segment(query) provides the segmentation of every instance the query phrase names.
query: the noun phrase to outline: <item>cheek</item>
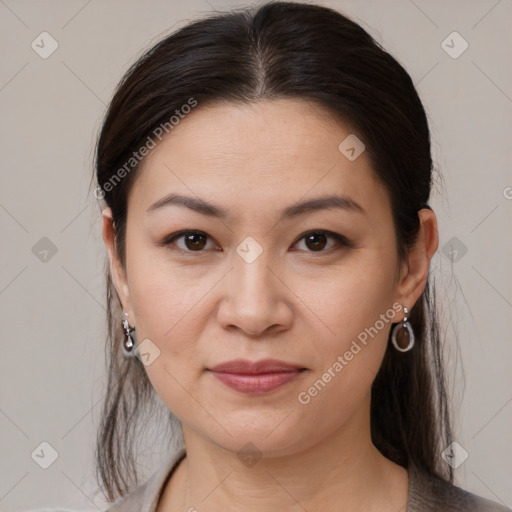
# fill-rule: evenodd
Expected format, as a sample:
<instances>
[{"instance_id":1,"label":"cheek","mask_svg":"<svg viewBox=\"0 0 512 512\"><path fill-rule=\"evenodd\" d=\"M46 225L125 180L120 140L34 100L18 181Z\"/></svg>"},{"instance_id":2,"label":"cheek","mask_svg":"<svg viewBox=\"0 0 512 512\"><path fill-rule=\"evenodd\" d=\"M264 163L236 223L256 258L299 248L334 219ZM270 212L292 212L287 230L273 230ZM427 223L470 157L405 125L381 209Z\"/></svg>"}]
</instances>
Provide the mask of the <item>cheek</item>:
<instances>
[{"instance_id":1,"label":"cheek","mask_svg":"<svg viewBox=\"0 0 512 512\"><path fill-rule=\"evenodd\" d=\"M327 406L335 404L351 407L367 393L380 367L386 348L391 325L395 321L394 296L394 269L395 261L393 253L380 253L374 252L337 271L336 277L326 275L317 280L314 287L297 285L297 294L314 311L318 318L315 322L318 328L315 346L316 372L309 381L321 380L312 392L323 396L318 401ZM332 391L323 392L324 386Z\"/></svg>"},{"instance_id":2,"label":"cheek","mask_svg":"<svg viewBox=\"0 0 512 512\"><path fill-rule=\"evenodd\" d=\"M395 285L394 281L395 261L394 253L375 249L355 254L342 265L323 274L316 276L314 282L308 279L304 280L297 279L292 288L297 295L315 314L320 331L329 342L325 344L341 351L361 333L370 328L388 311L388 318L383 327L379 321L378 327L385 338L391 324L390 320L394 311L392 307L395 294Z\"/></svg>"},{"instance_id":3,"label":"cheek","mask_svg":"<svg viewBox=\"0 0 512 512\"><path fill-rule=\"evenodd\" d=\"M214 283L212 276L200 275L196 272L191 272L190 267L180 267L170 262L165 253L165 248L149 248L136 249L131 255L131 260L129 264L129 274L130 297L137 321L137 330L143 332L145 336L161 341L178 340L189 337L182 329L193 326L189 319L197 313L197 308L206 292ZM180 336L175 336L176 331L180 331ZM176 351L184 347L175 347ZM171 343L170 349L174 349Z\"/></svg>"},{"instance_id":4,"label":"cheek","mask_svg":"<svg viewBox=\"0 0 512 512\"><path fill-rule=\"evenodd\" d=\"M165 248L147 248L148 242L140 241L139 245L134 242L128 263L128 270L131 303L134 310L138 340L150 339L160 349L160 355L152 364L145 367L146 372L156 392L171 409L180 409L180 404L192 400L185 390L195 393L198 381L204 369L206 350L200 344L205 338L204 330L214 311L211 301L212 293L225 271L222 267L214 271L206 266L183 265L181 267L166 257Z\"/></svg>"},{"instance_id":5,"label":"cheek","mask_svg":"<svg viewBox=\"0 0 512 512\"><path fill-rule=\"evenodd\" d=\"M172 276L163 272L153 270L145 274L144 279L139 280L132 290L134 310L137 318L137 332L138 340L150 339L159 349L159 356L149 365L144 368L150 381L157 394L172 412L181 417L191 405L190 393L195 394L195 385L202 371L201 354L197 347L198 341L201 337L201 327L198 322L194 322L200 307L201 289L191 290L183 282L179 282Z\"/></svg>"}]
</instances>

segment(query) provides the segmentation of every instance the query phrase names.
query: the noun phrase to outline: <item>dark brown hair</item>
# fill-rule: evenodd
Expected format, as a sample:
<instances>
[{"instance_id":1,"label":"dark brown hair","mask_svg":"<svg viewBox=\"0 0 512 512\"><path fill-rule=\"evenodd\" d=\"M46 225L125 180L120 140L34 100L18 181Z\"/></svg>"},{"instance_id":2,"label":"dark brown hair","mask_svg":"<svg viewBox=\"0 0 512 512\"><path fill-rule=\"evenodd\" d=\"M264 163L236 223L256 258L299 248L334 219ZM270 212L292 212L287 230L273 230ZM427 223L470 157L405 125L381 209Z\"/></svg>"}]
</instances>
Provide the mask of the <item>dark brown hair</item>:
<instances>
[{"instance_id":1,"label":"dark brown hair","mask_svg":"<svg viewBox=\"0 0 512 512\"><path fill-rule=\"evenodd\" d=\"M409 74L361 26L335 10L315 5L286 2L271 2L257 7L216 14L188 24L152 47L130 68L117 87L99 134L96 151L96 176L99 193L112 210L117 254L125 266L125 241L128 194L141 164L130 160L158 129L192 99L200 106L221 101L245 103L283 98L296 98L312 102L327 109L333 117L347 124L364 143L376 176L390 194L400 262L417 236L419 225L418 210L427 207L433 178L429 129L424 109ZM452 482L452 470L438 455L451 441L451 431L444 377L438 324L430 277L424 292L409 315L417 340L413 350L404 354L388 347L380 370L372 385L371 430L373 443L386 457L405 467L413 465L435 477ZM106 276L108 316L108 387L98 434L96 455L99 481L107 497L112 500L137 484L135 434L138 420L155 395L141 362L136 358L127 360L122 356L120 344L123 335L119 301L106 262Z\"/></svg>"}]
</instances>

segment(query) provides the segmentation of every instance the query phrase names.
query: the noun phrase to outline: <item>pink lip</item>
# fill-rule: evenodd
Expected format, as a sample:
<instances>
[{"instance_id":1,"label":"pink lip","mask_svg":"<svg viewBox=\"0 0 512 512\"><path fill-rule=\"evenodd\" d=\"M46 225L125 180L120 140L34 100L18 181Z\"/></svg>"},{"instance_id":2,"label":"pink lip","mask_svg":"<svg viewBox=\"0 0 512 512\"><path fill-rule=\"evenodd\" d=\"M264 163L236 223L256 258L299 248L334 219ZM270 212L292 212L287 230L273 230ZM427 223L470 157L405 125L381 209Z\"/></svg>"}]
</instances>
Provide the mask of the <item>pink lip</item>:
<instances>
[{"instance_id":1,"label":"pink lip","mask_svg":"<svg viewBox=\"0 0 512 512\"><path fill-rule=\"evenodd\" d=\"M303 369L300 365L296 365L273 359L268 359L257 361L252 361L240 359L234 360L219 364L208 369L212 371L233 374L246 374L244 375L282 372L288 372Z\"/></svg>"},{"instance_id":2,"label":"pink lip","mask_svg":"<svg viewBox=\"0 0 512 512\"><path fill-rule=\"evenodd\" d=\"M209 369L211 373L227 386L234 390L248 394L255 395L263 394L273 390L295 379L305 368L290 364L281 361L269 359L254 362L238 359L221 364Z\"/></svg>"},{"instance_id":3,"label":"pink lip","mask_svg":"<svg viewBox=\"0 0 512 512\"><path fill-rule=\"evenodd\" d=\"M210 372L227 386L234 390L248 394L255 395L263 394L271 391L291 381L301 374L301 370L296 369L295 371L276 373L267 373L256 375L247 375L213 372Z\"/></svg>"}]
</instances>

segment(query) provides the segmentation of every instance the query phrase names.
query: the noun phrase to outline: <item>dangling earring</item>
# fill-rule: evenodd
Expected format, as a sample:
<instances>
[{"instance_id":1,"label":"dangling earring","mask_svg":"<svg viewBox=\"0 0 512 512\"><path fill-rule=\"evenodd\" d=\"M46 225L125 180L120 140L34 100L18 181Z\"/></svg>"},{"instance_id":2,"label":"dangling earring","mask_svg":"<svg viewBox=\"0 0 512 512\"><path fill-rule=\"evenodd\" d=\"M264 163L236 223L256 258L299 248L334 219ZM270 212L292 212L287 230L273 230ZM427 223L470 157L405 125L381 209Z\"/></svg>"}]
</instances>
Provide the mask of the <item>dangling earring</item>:
<instances>
[{"instance_id":1,"label":"dangling earring","mask_svg":"<svg viewBox=\"0 0 512 512\"><path fill-rule=\"evenodd\" d=\"M127 318L123 320L122 324L125 331L125 335L122 341L122 346L123 352L126 357L133 357L137 343L137 340L134 326L132 327L129 326L128 318L128 314L123 311L124 314Z\"/></svg>"},{"instance_id":2,"label":"dangling earring","mask_svg":"<svg viewBox=\"0 0 512 512\"><path fill-rule=\"evenodd\" d=\"M401 323L395 326L392 332L391 340L395 349L401 352L405 352L410 350L413 347L415 339L413 330L411 325L408 320L408 316L409 310L405 307L403 307L404 317Z\"/></svg>"}]
</instances>

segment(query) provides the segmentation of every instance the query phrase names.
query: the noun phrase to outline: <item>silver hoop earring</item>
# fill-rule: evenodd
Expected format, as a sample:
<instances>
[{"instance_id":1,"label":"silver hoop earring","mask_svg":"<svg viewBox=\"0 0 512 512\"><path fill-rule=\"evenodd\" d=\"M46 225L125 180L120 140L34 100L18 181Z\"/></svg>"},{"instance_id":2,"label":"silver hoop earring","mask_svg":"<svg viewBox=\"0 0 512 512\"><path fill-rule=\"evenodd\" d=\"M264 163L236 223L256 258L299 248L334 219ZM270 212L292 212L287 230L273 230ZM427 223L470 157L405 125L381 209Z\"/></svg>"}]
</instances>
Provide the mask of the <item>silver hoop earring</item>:
<instances>
[{"instance_id":1,"label":"silver hoop earring","mask_svg":"<svg viewBox=\"0 0 512 512\"><path fill-rule=\"evenodd\" d=\"M405 352L409 351L413 347L415 340L414 333L411 325L408 320L408 316L409 310L405 307L403 307L404 313L404 317L401 323L395 326L392 332L391 340L395 349L401 352Z\"/></svg>"},{"instance_id":2,"label":"silver hoop earring","mask_svg":"<svg viewBox=\"0 0 512 512\"><path fill-rule=\"evenodd\" d=\"M123 320L122 324L125 331L125 335L122 341L122 346L123 352L126 357L134 357L135 349L137 344L137 340L135 330L135 326L130 327L128 320L128 313L123 312L127 318Z\"/></svg>"}]
</instances>

